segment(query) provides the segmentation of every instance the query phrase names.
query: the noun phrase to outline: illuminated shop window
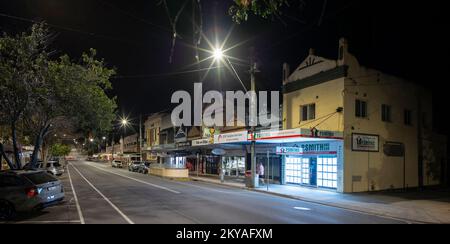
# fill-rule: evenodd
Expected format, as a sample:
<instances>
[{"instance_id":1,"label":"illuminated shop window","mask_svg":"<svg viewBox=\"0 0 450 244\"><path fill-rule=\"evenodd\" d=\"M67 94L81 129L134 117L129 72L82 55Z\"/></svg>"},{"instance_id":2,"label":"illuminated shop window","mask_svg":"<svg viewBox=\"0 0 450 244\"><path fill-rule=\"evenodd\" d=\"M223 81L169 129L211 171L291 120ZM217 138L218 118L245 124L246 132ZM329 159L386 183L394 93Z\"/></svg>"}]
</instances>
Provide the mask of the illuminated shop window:
<instances>
[{"instance_id":1,"label":"illuminated shop window","mask_svg":"<svg viewBox=\"0 0 450 244\"><path fill-rule=\"evenodd\" d=\"M337 158L335 157L319 157L318 160L317 175L317 179L318 187L329 188L337 189Z\"/></svg>"}]
</instances>

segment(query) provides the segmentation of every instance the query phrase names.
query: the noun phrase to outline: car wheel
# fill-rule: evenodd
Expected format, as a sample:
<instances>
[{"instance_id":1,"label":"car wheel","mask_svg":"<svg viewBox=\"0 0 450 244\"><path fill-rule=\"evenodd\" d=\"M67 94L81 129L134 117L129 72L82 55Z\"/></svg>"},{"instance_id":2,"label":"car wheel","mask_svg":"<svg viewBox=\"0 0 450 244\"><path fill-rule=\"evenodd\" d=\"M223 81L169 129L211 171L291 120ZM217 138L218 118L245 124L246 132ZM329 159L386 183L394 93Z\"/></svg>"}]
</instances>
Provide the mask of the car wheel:
<instances>
[{"instance_id":1,"label":"car wheel","mask_svg":"<svg viewBox=\"0 0 450 244\"><path fill-rule=\"evenodd\" d=\"M15 214L15 211L14 206L7 201L3 200L0 200L0 219L3 220L9 220L13 218Z\"/></svg>"}]
</instances>

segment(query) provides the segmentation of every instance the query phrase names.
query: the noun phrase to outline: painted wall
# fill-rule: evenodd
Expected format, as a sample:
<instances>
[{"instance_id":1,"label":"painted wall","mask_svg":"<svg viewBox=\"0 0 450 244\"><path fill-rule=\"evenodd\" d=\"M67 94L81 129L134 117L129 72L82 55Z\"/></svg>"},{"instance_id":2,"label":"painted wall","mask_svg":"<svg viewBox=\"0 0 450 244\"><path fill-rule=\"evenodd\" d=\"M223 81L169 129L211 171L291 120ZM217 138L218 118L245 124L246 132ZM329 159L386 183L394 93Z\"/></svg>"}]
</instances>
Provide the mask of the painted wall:
<instances>
[{"instance_id":1,"label":"painted wall","mask_svg":"<svg viewBox=\"0 0 450 244\"><path fill-rule=\"evenodd\" d=\"M338 107L343 107L343 101L344 101L342 93L344 90L344 78L342 78L331 81L283 95L283 129L296 129L294 128L310 129L316 126L318 130L339 131L343 131L343 113L337 113L327 119L328 115L335 113ZM300 109L302 105L314 104L316 104L316 121L300 121ZM317 120L322 117L324 119Z\"/></svg>"}]
</instances>

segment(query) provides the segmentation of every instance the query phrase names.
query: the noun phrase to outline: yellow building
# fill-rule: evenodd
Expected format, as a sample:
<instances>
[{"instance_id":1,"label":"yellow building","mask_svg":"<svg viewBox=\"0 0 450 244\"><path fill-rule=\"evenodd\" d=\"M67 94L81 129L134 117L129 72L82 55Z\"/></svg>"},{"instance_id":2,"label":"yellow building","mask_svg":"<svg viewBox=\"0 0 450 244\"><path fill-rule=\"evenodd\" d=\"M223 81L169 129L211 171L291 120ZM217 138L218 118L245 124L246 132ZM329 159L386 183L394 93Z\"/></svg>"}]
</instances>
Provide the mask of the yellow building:
<instances>
[{"instance_id":1,"label":"yellow building","mask_svg":"<svg viewBox=\"0 0 450 244\"><path fill-rule=\"evenodd\" d=\"M424 88L399 78L360 65L358 61L348 50L348 42L344 39L340 39L338 51L338 60L332 60L317 56L312 49L309 55L294 72L290 73L288 65L283 66L283 130L291 129L314 130L321 135L340 133L343 138L343 160L339 174L342 179L337 187L339 192L364 192L439 184L442 177L441 172L447 167L446 158L446 138L433 133L432 122L432 94Z\"/></svg>"}]
</instances>

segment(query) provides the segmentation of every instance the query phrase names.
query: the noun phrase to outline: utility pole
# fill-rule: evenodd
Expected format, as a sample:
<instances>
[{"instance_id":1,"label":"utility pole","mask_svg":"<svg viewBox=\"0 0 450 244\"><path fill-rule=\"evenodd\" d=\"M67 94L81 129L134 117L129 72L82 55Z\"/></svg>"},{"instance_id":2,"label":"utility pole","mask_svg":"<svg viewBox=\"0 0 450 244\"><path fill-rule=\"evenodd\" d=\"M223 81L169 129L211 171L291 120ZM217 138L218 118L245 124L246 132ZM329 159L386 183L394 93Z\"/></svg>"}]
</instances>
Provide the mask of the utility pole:
<instances>
[{"instance_id":1,"label":"utility pole","mask_svg":"<svg viewBox=\"0 0 450 244\"><path fill-rule=\"evenodd\" d=\"M114 160L114 152L115 144L114 137L114 133L113 131L112 138L112 144L111 142L112 148L112 160Z\"/></svg>"},{"instance_id":2,"label":"utility pole","mask_svg":"<svg viewBox=\"0 0 450 244\"><path fill-rule=\"evenodd\" d=\"M139 151L140 159L142 162L142 114L140 115L139 124Z\"/></svg>"},{"instance_id":3,"label":"utility pole","mask_svg":"<svg viewBox=\"0 0 450 244\"><path fill-rule=\"evenodd\" d=\"M256 154L256 145L255 130L255 126L252 125L251 128L252 137L251 146L251 188L258 188L259 186L259 175L257 178L256 173L256 159L257 161ZM256 81L255 74L259 72L257 68L257 64L255 61L255 52L253 48L251 50L250 74L251 76L251 92L254 92L256 96ZM252 119L253 121L251 109L256 107L256 97L252 97L250 103L251 103L250 108L250 123Z\"/></svg>"}]
</instances>

